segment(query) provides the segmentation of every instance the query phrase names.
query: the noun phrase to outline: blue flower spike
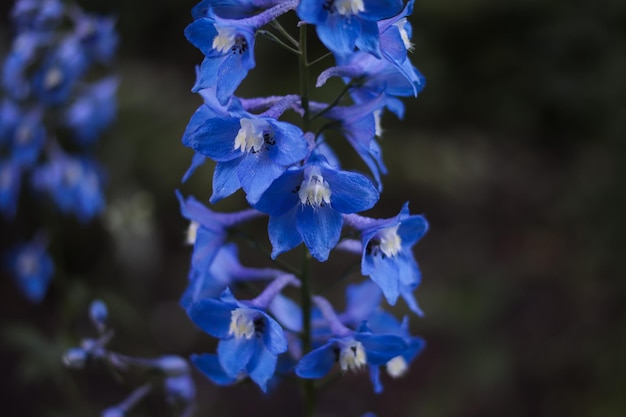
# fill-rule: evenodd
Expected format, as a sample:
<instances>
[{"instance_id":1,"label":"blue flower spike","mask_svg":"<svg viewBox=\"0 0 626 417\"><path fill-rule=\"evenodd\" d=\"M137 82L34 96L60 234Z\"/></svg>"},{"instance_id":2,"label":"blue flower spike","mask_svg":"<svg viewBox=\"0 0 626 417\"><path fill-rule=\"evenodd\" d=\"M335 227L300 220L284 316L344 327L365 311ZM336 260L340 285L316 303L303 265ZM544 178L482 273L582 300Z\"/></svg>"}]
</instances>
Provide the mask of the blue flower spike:
<instances>
[{"instance_id":1,"label":"blue flower spike","mask_svg":"<svg viewBox=\"0 0 626 417\"><path fill-rule=\"evenodd\" d=\"M54 265L51 257L48 253L46 248L47 244L43 235L39 235L32 242L21 244L15 247L6 255L5 262L7 269L13 277L18 287L27 299L33 303L38 303L42 301L46 293L54 272Z\"/></svg>"},{"instance_id":2,"label":"blue flower spike","mask_svg":"<svg viewBox=\"0 0 626 417\"><path fill-rule=\"evenodd\" d=\"M265 393L267 389L267 383L274 374L277 362L277 356L287 350L287 341L283 330L279 324L264 311L276 295L287 285L299 286L299 281L291 275L285 274L273 280L258 297L248 301L238 301L227 288L218 299L203 299L191 305L188 311L190 318L204 331L220 340L217 349L217 356L219 365L223 371L222 379L225 383L231 383L245 375L249 376ZM215 363L206 357L194 355L191 360L208 376L216 376Z\"/></svg>"},{"instance_id":3,"label":"blue flower spike","mask_svg":"<svg viewBox=\"0 0 626 417\"><path fill-rule=\"evenodd\" d=\"M95 300L90 304L89 311L89 315L92 323L101 335L105 331L108 318L108 309L105 303L101 300Z\"/></svg>"}]
</instances>

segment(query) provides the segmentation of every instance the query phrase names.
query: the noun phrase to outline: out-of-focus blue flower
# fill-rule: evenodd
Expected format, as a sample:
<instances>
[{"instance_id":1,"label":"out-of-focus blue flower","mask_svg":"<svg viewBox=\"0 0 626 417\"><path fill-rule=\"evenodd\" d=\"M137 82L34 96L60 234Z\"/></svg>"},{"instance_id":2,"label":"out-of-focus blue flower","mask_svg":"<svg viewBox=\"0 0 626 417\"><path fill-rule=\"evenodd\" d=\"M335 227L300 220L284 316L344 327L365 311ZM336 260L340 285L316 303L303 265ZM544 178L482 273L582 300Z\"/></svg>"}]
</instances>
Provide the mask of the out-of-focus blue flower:
<instances>
[{"instance_id":1,"label":"out-of-focus blue flower","mask_svg":"<svg viewBox=\"0 0 626 417\"><path fill-rule=\"evenodd\" d=\"M12 160L0 161L0 211L8 218L12 218L15 214L17 207L22 174L20 165Z\"/></svg>"},{"instance_id":2,"label":"out-of-focus blue flower","mask_svg":"<svg viewBox=\"0 0 626 417\"><path fill-rule=\"evenodd\" d=\"M338 170L331 167L322 156L313 158L303 167L290 169L272 183L254 207L270 215L268 230L273 249L272 254L273 258L284 252L292 249L303 242L314 257L320 261L326 261L330 251L338 242L343 224L342 213L354 213L366 210L374 206L379 197L379 193L370 180L361 174Z\"/></svg>"},{"instance_id":3,"label":"out-of-focus blue flower","mask_svg":"<svg viewBox=\"0 0 626 417\"><path fill-rule=\"evenodd\" d=\"M33 30L42 31L54 29L60 22L63 17L65 9L63 3L59 0L17 0L11 12L12 19L18 31Z\"/></svg>"},{"instance_id":4,"label":"out-of-focus blue flower","mask_svg":"<svg viewBox=\"0 0 626 417\"><path fill-rule=\"evenodd\" d=\"M32 180L34 188L39 191L48 193L61 211L67 214L73 213L80 221L85 222L90 220L100 213L104 206L104 201L102 187L102 175L94 161L85 157L73 157L65 154L60 151L51 152L50 161L38 168L33 173Z\"/></svg>"},{"instance_id":5,"label":"out-of-focus blue flower","mask_svg":"<svg viewBox=\"0 0 626 417\"><path fill-rule=\"evenodd\" d=\"M214 175L214 188L211 202L215 202L234 193L239 187L243 188L250 203L254 204L271 183L285 171L287 167L304 159L308 153L308 145L301 130L292 124L279 121L272 117L258 116L242 111L227 117L217 117L203 105L193 116L183 137L183 143L196 151L218 162Z\"/></svg>"},{"instance_id":6,"label":"out-of-focus blue flower","mask_svg":"<svg viewBox=\"0 0 626 417\"><path fill-rule=\"evenodd\" d=\"M115 20L114 18L95 15L84 12L80 10L73 14L76 27L74 32L83 47L88 58L93 61L106 64L110 63L113 58L116 51L119 40L115 27Z\"/></svg>"},{"instance_id":7,"label":"out-of-focus blue flower","mask_svg":"<svg viewBox=\"0 0 626 417\"><path fill-rule=\"evenodd\" d=\"M42 66L38 69L33 78L33 91L40 103L47 105L59 105L67 102L78 79L84 75L89 66L90 62L78 38L74 37L66 37L45 57Z\"/></svg>"},{"instance_id":8,"label":"out-of-focus blue flower","mask_svg":"<svg viewBox=\"0 0 626 417\"><path fill-rule=\"evenodd\" d=\"M166 399L170 404L174 405L182 403L183 404L189 404L195 399L196 391L195 383L189 372L179 375L165 378L164 385Z\"/></svg>"},{"instance_id":9,"label":"out-of-focus blue flower","mask_svg":"<svg viewBox=\"0 0 626 417\"><path fill-rule=\"evenodd\" d=\"M303 378L320 378L326 375L332 368L334 364L338 363L342 371L352 370L357 371L366 365L375 367L383 365L391 359L403 353L407 347L406 343L401 337L391 334L374 334L363 322L356 331L351 330L342 324L327 300L317 295L313 300L328 322L333 336L326 343L303 356L297 365L295 371L297 375Z\"/></svg>"},{"instance_id":10,"label":"out-of-focus blue flower","mask_svg":"<svg viewBox=\"0 0 626 417\"><path fill-rule=\"evenodd\" d=\"M226 378L217 378L229 384L243 375L248 375L265 392L267 388L267 383L274 373L277 361L277 356L287 350L287 341L280 325L264 311L275 296L286 284L298 284L291 275L283 275L275 280L255 299L248 301L238 301L227 288L218 299L203 299L191 305L188 311L189 316L202 330L215 337L220 339L217 350L219 364ZM216 378L216 368L211 367L214 363L207 358L200 362L208 367L202 371ZM198 363L197 356L193 363Z\"/></svg>"},{"instance_id":11,"label":"out-of-focus blue flower","mask_svg":"<svg viewBox=\"0 0 626 417\"><path fill-rule=\"evenodd\" d=\"M115 118L117 109L116 102L117 79L111 77L90 85L76 99L67 109L65 115L65 123L72 131L77 142L84 145L90 144L99 138L104 130L111 125Z\"/></svg>"},{"instance_id":12,"label":"out-of-focus blue flower","mask_svg":"<svg viewBox=\"0 0 626 417\"><path fill-rule=\"evenodd\" d=\"M108 309L105 303L101 300L94 300L89 307L89 315L91 320L93 324L100 333L104 332L108 318Z\"/></svg>"},{"instance_id":13,"label":"out-of-focus blue flower","mask_svg":"<svg viewBox=\"0 0 626 417\"><path fill-rule=\"evenodd\" d=\"M412 251L412 246L419 241L428 229L428 223L422 215L410 215L408 204L406 202L398 215L388 219L370 219L356 215L350 215L344 216L345 222L360 232L361 236L362 252L361 271L363 275L367 275L380 287L388 302L393 305L399 295L403 297L412 311L419 315L423 314L417 305L412 292L421 282L421 275Z\"/></svg>"},{"instance_id":14,"label":"out-of-focus blue flower","mask_svg":"<svg viewBox=\"0 0 626 417\"><path fill-rule=\"evenodd\" d=\"M356 47L380 58L378 21L395 15L401 11L403 5L402 0L302 0L297 10L298 15L303 21L316 25L316 30L319 38L326 47L337 55L344 56L351 54Z\"/></svg>"},{"instance_id":15,"label":"out-of-focus blue flower","mask_svg":"<svg viewBox=\"0 0 626 417\"><path fill-rule=\"evenodd\" d=\"M11 48L2 65L2 86L7 95L13 99L18 100L26 99L31 93L31 82L26 72L35 59L37 50L46 40L46 35L39 32L25 32L18 33L13 41Z\"/></svg>"},{"instance_id":16,"label":"out-of-focus blue flower","mask_svg":"<svg viewBox=\"0 0 626 417\"><path fill-rule=\"evenodd\" d=\"M18 245L8 252L5 259L5 264L8 270L13 277L18 287L25 296L33 303L39 303L45 295L54 272L54 267L52 259L47 252L45 242L41 239L36 239L32 242Z\"/></svg>"},{"instance_id":17,"label":"out-of-focus blue flower","mask_svg":"<svg viewBox=\"0 0 626 417\"><path fill-rule=\"evenodd\" d=\"M46 140L46 131L42 121L42 112L40 108L35 108L25 111L16 106L17 113L15 118L7 123L1 130L6 130L6 138L10 148L11 158L20 165L26 167L31 167L36 163L45 144Z\"/></svg>"}]
</instances>

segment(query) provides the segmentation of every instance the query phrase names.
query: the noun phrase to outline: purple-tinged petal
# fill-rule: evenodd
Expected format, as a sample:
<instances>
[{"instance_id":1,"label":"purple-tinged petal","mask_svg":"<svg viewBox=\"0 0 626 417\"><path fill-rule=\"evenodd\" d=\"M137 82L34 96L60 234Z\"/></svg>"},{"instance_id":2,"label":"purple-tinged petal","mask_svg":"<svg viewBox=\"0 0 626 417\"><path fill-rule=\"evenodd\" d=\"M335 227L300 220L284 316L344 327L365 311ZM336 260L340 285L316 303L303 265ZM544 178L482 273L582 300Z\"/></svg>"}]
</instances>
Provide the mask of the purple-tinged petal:
<instances>
[{"instance_id":1,"label":"purple-tinged petal","mask_svg":"<svg viewBox=\"0 0 626 417\"><path fill-rule=\"evenodd\" d=\"M258 385L263 392L267 392L267 383L274 374L276 369L277 359L276 355L268 349L265 348L262 343L256 342L258 343L254 353L249 362L247 368L250 378Z\"/></svg>"},{"instance_id":2,"label":"purple-tinged petal","mask_svg":"<svg viewBox=\"0 0 626 417\"><path fill-rule=\"evenodd\" d=\"M229 196L236 192L241 186L237 173L237 172L241 159L234 159L234 160L223 162L218 162L215 167L213 178L213 186L212 184L213 192L209 201L213 204L224 198Z\"/></svg>"},{"instance_id":3,"label":"purple-tinged petal","mask_svg":"<svg viewBox=\"0 0 626 417\"><path fill-rule=\"evenodd\" d=\"M229 330L231 319L231 313L237 306L225 303L223 301L207 298L192 304L188 310L188 314L192 321L204 331L217 338L223 339L229 336Z\"/></svg>"},{"instance_id":4,"label":"purple-tinged petal","mask_svg":"<svg viewBox=\"0 0 626 417\"><path fill-rule=\"evenodd\" d=\"M254 353L257 343L257 339L253 337L249 339L245 337L235 337L228 339L222 339L218 344L217 350L219 362L227 374L235 377L239 375L241 371L244 371Z\"/></svg>"},{"instance_id":5,"label":"purple-tinged petal","mask_svg":"<svg viewBox=\"0 0 626 417\"><path fill-rule=\"evenodd\" d=\"M332 368L335 362L335 347L333 342L330 342L306 354L297 364L295 370L296 374L302 378L310 379L315 378L320 378L326 375Z\"/></svg>"},{"instance_id":6,"label":"purple-tinged petal","mask_svg":"<svg viewBox=\"0 0 626 417\"><path fill-rule=\"evenodd\" d=\"M283 214L270 217L268 225L268 232L271 244L272 244L272 258L274 259L279 255L294 248L300 244L303 240L296 226L297 222L296 217L298 213L298 208L294 207L293 209Z\"/></svg>"},{"instance_id":7,"label":"purple-tinged petal","mask_svg":"<svg viewBox=\"0 0 626 417\"><path fill-rule=\"evenodd\" d=\"M299 209L297 209L296 222L297 229L313 257L322 262L328 259L330 251L337 243L340 237L343 220L340 213L327 205L314 208L310 206L303 206ZM331 195L331 202L333 201Z\"/></svg>"}]
</instances>

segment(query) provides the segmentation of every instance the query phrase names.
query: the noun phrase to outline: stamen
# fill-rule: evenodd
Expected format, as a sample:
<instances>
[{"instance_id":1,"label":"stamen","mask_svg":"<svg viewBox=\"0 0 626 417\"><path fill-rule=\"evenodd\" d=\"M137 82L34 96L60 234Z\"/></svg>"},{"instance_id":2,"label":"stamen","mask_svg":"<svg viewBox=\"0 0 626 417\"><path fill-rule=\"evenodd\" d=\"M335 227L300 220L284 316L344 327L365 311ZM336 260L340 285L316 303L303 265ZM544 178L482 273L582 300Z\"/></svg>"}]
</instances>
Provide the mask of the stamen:
<instances>
[{"instance_id":1,"label":"stamen","mask_svg":"<svg viewBox=\"0 0 626 417\"><path fill-rule=\"evenodd\" d=\"M403 356L400 355L393 358L387 362L386 367L387 372L390 376L394 378L398 378L402 376L406 373L408 369L408 365L406 361Z\"/></svg>"},{"instance_id":2,"label":"stamen","mask_svg":"<svg viewBox=\"0 0 626 417\"><path fill-rule=\"evenodd\" d=\"M218 52L225 53L231 49L235 45L236 39L237 34L234 28L228 27L219 27L215 26L218 33L216 37L213 39L212 48L218 51Z\"/></svg>"},{"instance_id":3,"label":"stamen","mask_svg":"<svg viewBox=\"0 0 626 417\"><path fill-rule=\"evenodd\" d=\"M264 144L268 146L275 144L273 132L271 127L268 122L258 119L251 119L243 118L239 120L241 127L235 139L234 147L235 151L239 149L243 152L251 152L255 153L259 151L263 148Z\"/></svg>"},{"instance_id":4,"label":"stamen","mask_svg":"<svg viewBox=\"0 0 626 417\"><path fill-rule=\"evenodd\" d=\"M199 223L195 221L191 221L188 227L186 235L186 244L191 245L195 244L197 233L197 231L199 227Z\"/></svg>"},{"instance_id":5,"label":"stamen","mask_svg":"<svg viewBox=\"0 0 626 417\"><path fill-rule=\"evenodd\" d=\"M343 16L355 15L361 12L365 11L363 0L335 0L334 5L338 13Z\"/></svg>"},{"instance_id":6,"label":"stamen","mask_svg":"<svg viewBox=\"0 0 626 417\"><path fill-rule=\"evenodd\" d=\"M401 247L401 239L397 233L398 228L399 224L394 226L381 229L378 233L378 236L380 240L380 249L386 257L393 257L400 251Z\"/></svg>"},{"instance_id":7,"label":"stamen","mask_svg":"<svg viewBox=\"0 0 626 417\"><path fill-rule=\"evenodd\" d=\"M407 18L403 18L394 23L394 24L398 29L400 33L401 37L401 38L406 49L411 53L414 49L414 44L410 41L408 33L405 27L407 23Z\"/></svg>"},{"instance_id":8,"label":"stamen","mask_svg":"<svg viewBox=\"0 0 626 417\"><path fill-rule=\"evenodd\" d=\"M331 191L328 182L324 180L318 168L316 167L312 167L308 171L298 191L299 198L302 205L309 205L313 207L323 206L326 204L330 204Z\"/></svg>"},{"instance_id":9,"label":"stamen","mask_svg":"<svg viewBox=\"0 0 626 417\"><path fill-rule=\"evenodd\" d=\"M353 370L358 370L364 366L367 362L365 351L362 344L357 341L353 341L341 347L339 355L339 361L342 371Z\"/></svg>"},{"instance_id":10,"label":"stamen","mask_svg":"<svg viewBox=\"0 0 626 417\"><path fill-rule=\"evenodd\" d=\"M240 308L231 311L231 320L229 328L229 335L233 335L237 338L246 337L244 338L248 339L252 338L255 332L255 318L253 313L250 309Z\"/></svg>"}]
</instances>

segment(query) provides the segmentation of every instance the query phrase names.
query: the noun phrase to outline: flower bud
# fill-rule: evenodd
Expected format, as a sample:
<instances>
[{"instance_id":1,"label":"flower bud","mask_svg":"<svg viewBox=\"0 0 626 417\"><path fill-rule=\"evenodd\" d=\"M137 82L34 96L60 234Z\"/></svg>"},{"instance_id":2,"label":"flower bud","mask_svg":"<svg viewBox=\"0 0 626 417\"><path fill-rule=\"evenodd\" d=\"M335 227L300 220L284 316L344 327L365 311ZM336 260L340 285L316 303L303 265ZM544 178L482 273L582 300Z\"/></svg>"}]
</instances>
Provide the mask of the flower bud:
<instances>
[{"instance_id":1,"label":"flower bud","mask_svg":"<svg viewBox=\"0 0 626 417\"><path fill-rule=\"evenodd\" d=\"M90 305L89 310L89 315L92 322L99 332L103 332L106 326L106 322L108 318L108 310L106 305L103 301L98 299L93 301Z\"/></svg>"},{"instance_id":2,"label":"flower bud","mask_svg":"<svg viewBox=\"0 0 626 417\"><path fill-rule=\"evenodd\" d=\"M64 365L70 368L78 369L82 369L84 367L89 355L85 350L81 348L75 347L67 350L63 356L62 360Z\"/></svg>"}]
</instances>

